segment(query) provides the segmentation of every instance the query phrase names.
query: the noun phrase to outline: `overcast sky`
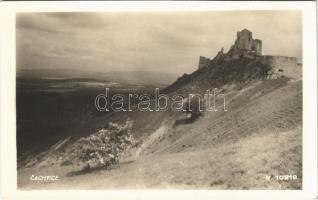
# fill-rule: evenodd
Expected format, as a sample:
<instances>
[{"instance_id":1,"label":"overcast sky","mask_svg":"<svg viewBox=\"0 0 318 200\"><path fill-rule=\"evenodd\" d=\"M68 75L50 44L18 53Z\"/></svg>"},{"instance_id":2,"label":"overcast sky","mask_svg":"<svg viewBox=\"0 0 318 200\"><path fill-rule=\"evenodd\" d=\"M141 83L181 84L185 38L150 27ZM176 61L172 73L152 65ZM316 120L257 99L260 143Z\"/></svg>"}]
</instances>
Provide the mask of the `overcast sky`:
<instances>
[{"instance_id":1,"label":"overcast sky","mask_svg":"<svg viewBox=\"0 0 318 200\"><path fill-rule=\"evenodd\" d=\"M199 56L213 57L223 46L226 52L236 39L236 32L246 28L253 32L253 37L263 40L263 54L293 56L297 57L301 62L302 54L302 32L301 13L289 11L261 11L245 12L145 12L69 13L21 13L17 15L17 69L43 68L48 69L75 69L101 71L129 71L136 70L159 71L180 74L193 72L197 67Z\"/></svg>"}]
</instances>

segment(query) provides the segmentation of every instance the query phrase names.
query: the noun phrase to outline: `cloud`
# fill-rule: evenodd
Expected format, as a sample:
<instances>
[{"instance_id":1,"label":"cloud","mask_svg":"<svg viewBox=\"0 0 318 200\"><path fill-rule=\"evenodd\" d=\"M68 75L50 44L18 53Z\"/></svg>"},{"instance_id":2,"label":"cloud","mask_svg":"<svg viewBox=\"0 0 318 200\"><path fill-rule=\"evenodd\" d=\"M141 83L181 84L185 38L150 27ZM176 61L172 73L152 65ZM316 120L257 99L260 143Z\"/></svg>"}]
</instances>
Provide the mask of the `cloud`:
<instances>
[{"instance_id":1,"label":"cloud","mask_svg":"<svg viewBox=\"0 0 318 200\"><path fill-rule=\"evenodd\" d=\"M181 74L195 71L199 55L212 57L224 46L226 51L234 41L236 36L236 32L244 28L250 29L256 38L263 39L263 53L272 54L301 57L301 41L302 37L301 28L301 13L293 11L242 11L238 12L126 12L84 13L18 13L17 18L17 69L33 68L84 69L96 71L124 71L139 70L162 71Z\"/></svg>"}]
</instances>

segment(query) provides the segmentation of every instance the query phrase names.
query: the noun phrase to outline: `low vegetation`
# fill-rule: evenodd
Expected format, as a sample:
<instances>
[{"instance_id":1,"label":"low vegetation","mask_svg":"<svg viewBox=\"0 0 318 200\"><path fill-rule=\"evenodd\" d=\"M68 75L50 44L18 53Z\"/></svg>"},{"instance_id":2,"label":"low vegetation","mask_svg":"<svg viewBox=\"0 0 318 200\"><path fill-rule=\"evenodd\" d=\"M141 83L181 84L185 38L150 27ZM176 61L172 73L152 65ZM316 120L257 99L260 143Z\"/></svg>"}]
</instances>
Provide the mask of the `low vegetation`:
<instances>
[{"instance_id":1,"label":"low vegetation","mask_svg":"<svg viewBox=\"0 0 318 200\"><path fill-rule=\"evenodd\" d=\"M99 130L95 133L86 137L82 137L73 144L71 146L68 150L63 153L63 157L70 160L74 161L78 163L85 163L85 168L83 169L88 169L93 166L103 166L107 167L119 164L119 158L126 150L132 146L135 142L134 138L131 132L132 126L133 125L132 121L128 120L125 124L109 123L107 128L103 128Z\"/></svg>"}]
</instances>

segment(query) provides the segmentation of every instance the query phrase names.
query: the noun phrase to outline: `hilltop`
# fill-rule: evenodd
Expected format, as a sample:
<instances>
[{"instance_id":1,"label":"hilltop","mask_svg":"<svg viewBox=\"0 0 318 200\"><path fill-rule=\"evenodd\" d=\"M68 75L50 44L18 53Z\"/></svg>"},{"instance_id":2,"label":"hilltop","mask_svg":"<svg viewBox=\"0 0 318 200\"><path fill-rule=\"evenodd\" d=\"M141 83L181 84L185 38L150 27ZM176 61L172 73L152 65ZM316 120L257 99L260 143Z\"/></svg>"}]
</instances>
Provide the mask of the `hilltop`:
<instances>
[{"instance_id":1,"label":"hilltop","mask_svg":"<svg viewBox=\"0 0 318 200\"><path fill-rule=\"evenodd\" d=\"M253 39L252 32L246 29L237 32L237 38L227 53L224 53L224 49L222 48L213 59L200 56L197 70L190 74L185 74L177 79L174 83L166 88L165 92L190 92L191 90L200 91L213 87L219 87L230 83L239 84L249 82L249 81L259 79L274 79L288 77L288 78L297 79L301 78L302 74L302 69L301 64L297 63L297 58L295 57L280 56L262 55L262 41L258 39Z\"/></svg>"}]
</instances>

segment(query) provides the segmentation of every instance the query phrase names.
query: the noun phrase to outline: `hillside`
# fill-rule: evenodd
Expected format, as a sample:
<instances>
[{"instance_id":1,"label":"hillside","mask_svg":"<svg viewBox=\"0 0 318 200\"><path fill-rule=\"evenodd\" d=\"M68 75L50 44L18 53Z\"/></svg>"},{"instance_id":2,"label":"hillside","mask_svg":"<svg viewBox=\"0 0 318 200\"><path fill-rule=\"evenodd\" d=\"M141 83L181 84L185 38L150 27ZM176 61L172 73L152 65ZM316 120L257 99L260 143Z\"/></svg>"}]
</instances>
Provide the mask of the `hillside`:
<instances>
[{"instance_id":1,"label":"hillside","mask_svg":"<svg viewBox=\"0 0 318 200\"><path fill-rule=\"evenodd\" d=\"M192 94L203 94L208 90L212 90L216 88L221 91L225 100L227 109L224 109L223 104L217 104L214 110L190 110L180 111L118 112L92 119L83 125L80 132L75 129L67 131L61 140L46 151L29 157L18 171L19 178L18 186L23 189L129 189L134 188L147 189L151 188L160 189L166 188L193 189L302 189L302 90L301 67L297 64L295 59L287 57L273 57L263 56L261 52L262 42L257 39L253 39L251 32L245 29L238 33L235 43L227 53L223 53L223 49L212 59L200 59L198 69L189 75L185 74L163 90L168 97L178 94L187 97L183 100L190 100ZM87 171L83 171L83 166L77 165L71 160L65 160L61 153L66 151L80 138L90 135L99 128L106 127L109 122L121 124L125 123L129 118L133 120L132 133L136 139L137 143L120 157L120 164L107 168L92 168ZM28 179L33 174L57 174L61 180L53 182L35 182ZM204 98L197 101L205 104L208 100ZM63 165L64 161L69 161L69 165ZM283 60L289 60L285 65Z\"/></svg>"},{"instance_id":2,"label":"hillside","mask_svg":"<svg viewBox=\"0 0 318 200\"><path fill-rule=\"evenodd\" d=\"M275 80L257 81L250 84L244 89L237 89L233 90L230 108L231 112L221 113L207 113L192 124L184 124L175 126L170 122L174 116L167 117L157 129L149 133L153 137L145 137L141 146L120 162L120 167L110 170L97 170L89 173L71 177L68 173L80 168L72 166L66 166L62 167L50 166L25 169L19 171L19 175L23 181L19 182L19 186L25 189L39 188L52 189L75 189L138 188L194 188L229 189L233 188L250 189L285 189L292 188L297 189L301 188L301 166L302 116L298 113L302 113L301 90L302 86L301 81L293 82L279 79ZM35 172L39 174L59 174L62 180L49 184L39 183L34 185L27 177ZM280 175L282 174L296 174L298 179L293 181L267 181L265 175ZM147 124L154 120L150 119L136 121L138 124Z\"/></svg>"}]
</instances>

